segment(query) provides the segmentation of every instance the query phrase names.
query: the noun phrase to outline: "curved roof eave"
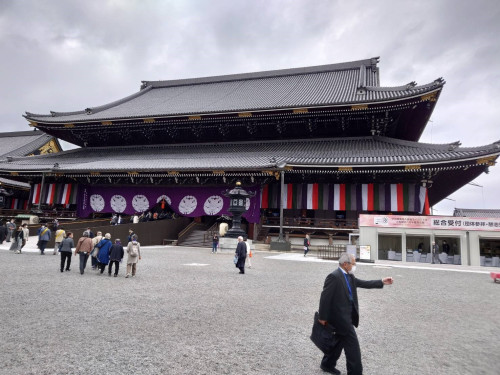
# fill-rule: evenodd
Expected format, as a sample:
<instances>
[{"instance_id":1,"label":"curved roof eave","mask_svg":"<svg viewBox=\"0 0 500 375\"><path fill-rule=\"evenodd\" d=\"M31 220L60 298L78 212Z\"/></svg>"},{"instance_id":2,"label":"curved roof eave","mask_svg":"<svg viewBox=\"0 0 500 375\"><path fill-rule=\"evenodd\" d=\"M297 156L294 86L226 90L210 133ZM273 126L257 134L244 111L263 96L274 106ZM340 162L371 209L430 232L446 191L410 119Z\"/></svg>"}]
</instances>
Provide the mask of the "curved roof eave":
<instances>
[{"instance_id":1,"label":"curved roof eave","mask_svg":"<svg viewBox=\"0 0 500 375\"><path fill-rule=\"evenodd\" d=\"M422 89L418 93L413 92L409 94L385 99L362 100L345 102L309 104L299 105L291 107L287 106L267 108L258 108L252 109L244 108L222 112L218 111L204 112L192 112L168 114L162 113L137 116L131 116L115 117L111 116L105 117L94 117L90 119L71 119L70 122L75 124L82 123L106 121L122 121L142 119L147 118L164 119L181 117L186 116L209 116L232 115L244 112L262 113L278 111L284 111L307 108L330 108L350 106L376 105L391 104L403 100L413 99L425 95L440 91L444 87L444 82L438 84L432 83L414 88L413 90ZM67 123L69 121L64 117L76 114L82 114L92 115L113 107L113 103L122 104L130 100L133 95L128 97L100 107L94 107L100 110L89 113L85 111L59 113L60 117L55 117L51 115L38 115L27 112L24 116L27 120L46 125ZM135 97L145 94L140 92Z\"/></svg>"}]
</instances>

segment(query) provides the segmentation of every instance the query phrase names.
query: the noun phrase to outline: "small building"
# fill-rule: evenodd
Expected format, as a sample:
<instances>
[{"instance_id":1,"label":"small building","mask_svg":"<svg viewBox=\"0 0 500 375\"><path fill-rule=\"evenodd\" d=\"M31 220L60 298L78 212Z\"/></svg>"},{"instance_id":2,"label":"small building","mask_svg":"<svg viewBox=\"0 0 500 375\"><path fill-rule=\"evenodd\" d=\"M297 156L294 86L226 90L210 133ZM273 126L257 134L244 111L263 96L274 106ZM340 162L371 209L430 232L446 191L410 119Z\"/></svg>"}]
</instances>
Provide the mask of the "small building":
<instances>
[{"instance_id":1,"label":"small building","mask_svg":"<svg viewBox=\"0 0 500 375\"><path fill-rule=\"evenodd\" d=\"M370 246L370 256L372 260L387 260L409 262L431 263L431 248L433 241L438 247L435 263L468 265L475 266L489 266L500 267L500 217L489 217L427 216L384 215L369 215L361 214L359 220L359 246Z\"/></svg>"}]
</instances>

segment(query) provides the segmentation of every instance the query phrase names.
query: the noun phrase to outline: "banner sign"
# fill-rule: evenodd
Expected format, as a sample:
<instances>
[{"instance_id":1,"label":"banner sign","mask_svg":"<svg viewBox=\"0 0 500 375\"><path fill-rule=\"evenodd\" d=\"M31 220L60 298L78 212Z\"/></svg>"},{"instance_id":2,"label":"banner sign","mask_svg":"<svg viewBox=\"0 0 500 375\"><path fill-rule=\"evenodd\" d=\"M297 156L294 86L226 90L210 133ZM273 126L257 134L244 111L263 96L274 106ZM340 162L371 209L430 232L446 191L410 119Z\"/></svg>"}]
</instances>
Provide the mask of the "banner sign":
<instances>
[{"instance_id":1,"label":"banner sign","mask_svg":"<svg viewBox=\"0 0 500 375\"><path fill-rule=\"evenodd\" d=\"M228 211L230 199L221 194L231 187L159 187L137 186L79 186L79 193L77 213L79 217L87 217L94 212L105 213L114 213L130 215L147 211L163 200L180 216L190 217L231 215ZM253 198L247 198L246 206L247 212L242 215L252 224L260 221L260 189L257 185L250 187L245 187L245 191L257 193Z\"/></svg>"},{"instance_id":2,"label":"banner sign","mask_svg":"<svg viewBox=\"0 0 500 375\"><path fill-rule=\"evenodd\" d=\"M392 215L366 215L362 214L359 218L359 226L376 227L405 228L439 229L446 230L479 231L500 231L500 218L475 218L457 217L435 216L414 216Z\"/></svg>"}]
</instances>

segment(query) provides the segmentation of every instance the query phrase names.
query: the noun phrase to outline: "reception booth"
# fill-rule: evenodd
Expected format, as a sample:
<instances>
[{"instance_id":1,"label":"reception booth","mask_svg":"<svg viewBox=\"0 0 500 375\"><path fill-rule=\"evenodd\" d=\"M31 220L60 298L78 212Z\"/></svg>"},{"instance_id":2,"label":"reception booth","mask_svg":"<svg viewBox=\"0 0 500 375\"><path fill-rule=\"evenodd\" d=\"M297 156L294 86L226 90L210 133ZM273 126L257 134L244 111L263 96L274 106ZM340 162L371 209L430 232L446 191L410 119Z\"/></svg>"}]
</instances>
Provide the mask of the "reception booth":
<instances>
[{"instance_id":1,"label":"reception booth","mask_svg":"<svg viewBox=\"0 0 500 375\"><path fill-rule=\"evenodd\" d=\"M432 259L431 247L433 242L437 244L438 248L433 263L446 264L500 267L500 219L492 218L474 218L430 216L378 215L359 215L360 245L371 245L371 260L386 260L406 262L431 263Z\"/></svg>"}]
</instances>

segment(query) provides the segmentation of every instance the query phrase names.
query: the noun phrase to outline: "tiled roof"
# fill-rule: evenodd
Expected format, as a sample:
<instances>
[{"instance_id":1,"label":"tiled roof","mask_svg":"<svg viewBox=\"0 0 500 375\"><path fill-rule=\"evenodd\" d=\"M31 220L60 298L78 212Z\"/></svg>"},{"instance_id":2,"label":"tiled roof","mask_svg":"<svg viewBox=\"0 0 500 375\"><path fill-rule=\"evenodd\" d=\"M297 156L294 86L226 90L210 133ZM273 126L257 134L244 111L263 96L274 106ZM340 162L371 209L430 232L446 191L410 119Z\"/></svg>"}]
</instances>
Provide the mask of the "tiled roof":
<instances>
[{"instance_id":1,"label":"tiled roof","mask_svg":"<svg viewBox=\"0 0 500 375\"><path fill-rule=\"evenodd\" d=\"M144 81L140 91L130 96L108 104L73 112L53 112L47 115L34 114L27 112L25 117L35 122L58 123L86 122L119 119L243 112L277 109L285 109L380 102L418 96L439 89L445 84L442 78L426 85L418 86L413 82L399 87L379 87L378 57L353 62L302 68L290 69L222 76L166 81Z\"/></svg>"},{"instance_id":2,"label":"tiled roof","mask_svg":"<svg viewBox=\"0 0 500 375\"><path fill-rule=\"evenodd\" d=\"M53 137L40 131L24 131L22 132L12 132L0 133L0 158L4 158L7 156L24 156L34 152L51 140Z\"/></svg>"},{"instance_id":3,"label":"tiled roof","mask_svg":"<svg viewBox=\"0 0 500 375\"><path fill-rule=\"evenodd\" d=\"M52 170L55 164L58 171L64 172L93 171L155 171L163 173L167 171L255 170L287 165L301 167L316 166L320 167L343 166L397 166L395 165L450 163L500 155L500 148L498 143L480 147L467 148L459 147L457 143L440 145L427 144L382 137L357 137L353 138L319 139L280 141L220 143L209 143L193 145L171 145L82 148L54 154L19 158L14 158L10 161L0 160L0 171L43 171Z\"/></svg>"},{"instance_id":4,"label":"tiled roof","mask_svg":"<svg viewBox=\"0 0 500 375\"><path fill-rule=\"evenodd\" d=\"M0 177L0 185L2 185L8 187L17 187L21 188L30 189L30 184L28 183L21 182L7 179L5 178Z\"/></svg>"},{"instance_id":5,"label":"tiled roof","mask_svg":"<svg viewBox=\"0 0 500 375\"><path fill-rule=\"evenodd\" d=\"M458 217L481 218L500 218L500 209L473 209L455 208L453 215L454 216Z\"/></svg>"}]
</instances>

